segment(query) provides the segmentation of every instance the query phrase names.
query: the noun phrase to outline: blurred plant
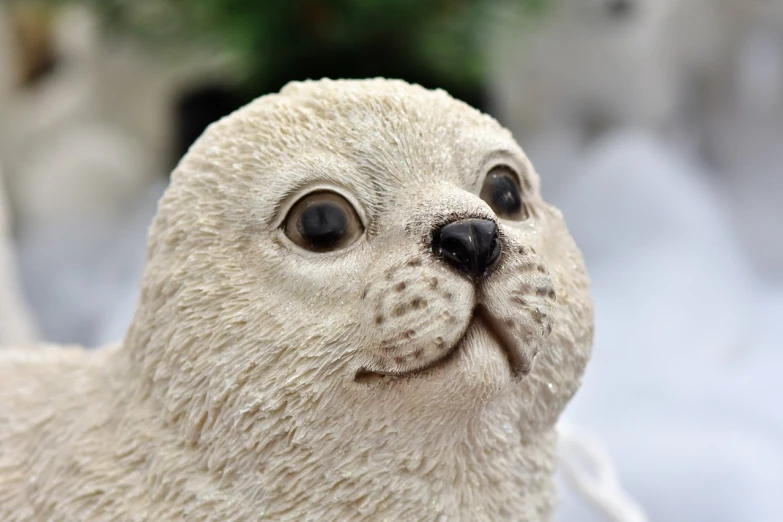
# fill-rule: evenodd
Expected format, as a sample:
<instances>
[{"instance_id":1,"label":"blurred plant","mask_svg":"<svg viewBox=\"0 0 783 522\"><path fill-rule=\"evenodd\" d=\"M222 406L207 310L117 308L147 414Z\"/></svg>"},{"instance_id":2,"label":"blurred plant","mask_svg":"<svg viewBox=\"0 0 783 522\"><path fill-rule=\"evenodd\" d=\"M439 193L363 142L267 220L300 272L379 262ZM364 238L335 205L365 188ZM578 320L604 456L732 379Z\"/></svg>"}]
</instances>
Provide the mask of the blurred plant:
<instances>
[{"instance_id":1,"label":"blurred plant","mask_svg":"<svg viewBox=\"0 0 783 522\"><path fill-rule=\"evenodd\" d=\"M277 91L289 81L306 79L387 77L398 78L430 88L443 88L455 97L483 110L488 110L484 81L487 67L485 56L486 42L502 20L523 31L555 0L6 0L20 3L32 1L47 2L54 7L64 4L86 4L98 15L108 35L131 37L157 54L167 54L169 63L178 63L179 57L218 53L229 70L185 88L173 102L174 133L171 158L177 162L207 125L258 96Z\"/></svg>"},{"instance_id":2,"label":"blurred plant","mask_svg":"<svg viewBox=\"0 0 783 522\"><path fill-rule=\"evenodd\" d=\"M229 51L238 59L246 87L254 93L276 90L289 80L321 77L367 77L376 76L399 77L431 87L445 87L464 99L482 88L484 69L479 43L482 17L488 9L502 0L124 0L81 0L92 5L110 30L126 32L149 44L204 45ZM510 0L510 4L532 14L539 12L548 0ZM50 0L55 3L75 2L80 0Z\"/></svg>"}]
</instances>

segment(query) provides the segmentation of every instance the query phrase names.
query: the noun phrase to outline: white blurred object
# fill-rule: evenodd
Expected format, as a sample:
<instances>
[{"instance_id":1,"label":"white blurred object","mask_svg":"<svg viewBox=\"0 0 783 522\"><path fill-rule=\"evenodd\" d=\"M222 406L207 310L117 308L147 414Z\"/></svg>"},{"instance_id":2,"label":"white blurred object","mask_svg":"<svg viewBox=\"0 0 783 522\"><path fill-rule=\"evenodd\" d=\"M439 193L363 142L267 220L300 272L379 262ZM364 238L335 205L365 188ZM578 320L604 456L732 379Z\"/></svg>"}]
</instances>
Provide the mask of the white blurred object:
<instances>
[{"instance_id":1,"label":"white blurred object","mask_svg":"<svg viewBox=\"0 0 783 522\"><path fill-rule=\"evenodd\" d=\"M178 95L189 86L212 80L229 81L238 75L230 56L212 47L206 50L189 41L177 49L163 49L155 53L133 41L105 37L99 30L94 15L84 6L72 6L65 10L57 29L59 47L71 55L85 57L91 65L90 73L96 86L91 104L99 110L103 121L128 133L147 150L149 155L169 165L174 119L174 107Z\"/></svg>"},{"instance_id":2,"label":"white blurred object","mask_svg":"<svg viewBox=\"0 0 783 522\"><path fill-rule=\"evenodd\" d=\"M157 210L157 204L167 185L166 182L161 181L153 185L124 224L122 239L118 244L114 254L117 259L122 259L128 266L127 275L118 288L113 301L113 306L104 312L99 326L95 331L92 341L93 345L100 346L123 339L136 309L136 304L140 293L142 273L146 256L147 230Z\"/></svg>"},{"instance_id":3,"label":"white blurred object","mask_svg":"<svg viewBox=\"0 0 783 522\"><path fill-rule=\"evenodd\" d=\"M32 85L5 88L6 96L0 99L0 151L3 155L10 195L20 229L73 218L111 219L129 210L145 193L153 182L166 174L170 160L175 99L179 92L189 84L220 74L223 78L230 77L230 60L218 53L204 53L195 48L188 52L152 55L131 42L108 38L101 32L95 15L84 5L75 4L58 8L53 29L54 54L57 58L56 66ZM0 43L0 79L12 77L13 40Z\"/></svg>"},{"instance_id":4,"label":"white blurred object","mask_svg":"<svg viewBox=\"0 0 783 522\"><path fill-rule=\"evenodd\" d=\"M57 66L30 86L8 86L5 98L0 98L0 155L4 159L18 239L23 284L45 340L97 346L120 331L144 261L146 229L154 210L154 203L166 178L171 151L175 98L185 85L218 74L229 76L224 57L190 49L184 53L150 55L133 43L104 37L92 12L81 4L58 8L53 34ZM0 67L10 68L10 61L2 60L4 49L0 41ZM10 77L11 71L0 69L0 78Z\"/></svg>"},{"instance_id":5,"label":"white blurred object","mask_svg":"<svg viewBox=\"0 0 783 522\"><path fill-rule=\"evenodd\" d=\"M685 520L697 522L778 521L783 510L783 500L778 493L783 487L783 413L773 398L783 394L783 383L771 374L781 361L779 337L769 346L760 345L759 333L765 329L756 285L714 177L647 131L624 131L611 134L595 144L579 162L579 175L551 199L563 210L572 233L585 254L596 305L595 348L582 387L564 416L599 436L614 457L621 483L644 507L651 520ZM565 497L562 520L585 520L574 514L574 500Z\"/></svg>"},{"instance_id":6,"label":"white blurred object","mask_svg":"<svg viewBox=\"0 0 783 522\"><path fill-rule=\"evenodd\" d=\"M780 203L783 192L783 1L771 0L766 2L748 2L744 13L747 29L737 38L735 51L724 76L725 80L706 123L707 148L726 185L739 220L745 247L752 253L760 270L769 277L783 281L783 207Z\"/></svg>"},{"instance_id":7,"label":"white blurred object","mask_svg":"<svg viewBox=\"0 0 783 522\"><path fill-rule=\"evenodd\" d=\"M64 343L79 343L88 347L98 347L122 338L134 310L145 258L147 229L157 208L157 202L166 186L164 179L152 186L130 211L109 221L86 222L41 228L23 237L19 245L19 258L26 268L22 274L25 289L38 314L44 335Z\"/></svg>"},{"instance_id":8,"label":"white blurred object","mask_svg":"<svg viewBox=\"0 0 783 522\"><path fill-rule=\"evenodd\" d=\"M24 174L16 183L17 209L23 235L40 227L60 226L65 222L76 225L98 219L110 219L127 212L151 182L150 174L156 172L148 152L124 133L99 122L73 121L62 132L51 135L44 146L37 146L17 158L17 165Z\"/></svg>"},{"instance_id":9,"label":"white blurred object","mask_svg":"<svg viewBox=\"0 0 783 522\"><path fill-rule=\"evenodd\" d=\"M560 470L573 488L608 519L613 522L646 522L647 518L640 506L624 491L618 480L611 458L603 446L591 435L567 422L561 421L558 426L559 443L558 447Z\"/></svg>"},{"instance_id":10,"label":"white blurred object","mask_svg":"<svg viewBox=\"0 0 783 522\"><path fill-rule=\"evenodd\" d=\"M99 220L113 217L126 211L160 173L152 150L128 132L106 118L99 103L107 87L100 81L101 45L95 24L81 7L66 9L55 27L57 66L33 85L16 88L7 98L4 107L0 107L0 145L5 163L10 195L20 233L24 234L28 229L82 219ZM128 106L133 98L116 102Z\"/></svg>"},{"instance_id":11,"label":"white blurred object","mask_svg":"<svg viewBox=\"0 0 783 522\"><path fill-rule=\"evenodd\" d=\"M510 125L512 131L525 133L567 120L571 127L589 127L594 117L598 124L618 122L627 125L653 125L665 119L673 109L675 81L661 41L668 20L678 3L673 0L560 0L553 3L548 12L534 26L517 27L513 23L502 25L494 44L498 46L491 81L497 113Z\"/></svg>"},{"instance_id":12,"label":"white blurred object","mask_svg":"<svg viewBox=\"0 0 783 522\"><path fill-rule=\"evenodd\" d=\"M780 37L783 32L783 0L553 0L542 18L528 24L510 15L514 9L506 9L487 29L489 43L487 57L491 65L489 84L493 112L517 136L543 176L545 194L568 181L566 171L578 176L578 169L572 168L592 139L606 131L627 126L640 127L674 138L683 149L698 151L715 147L706 137L716 125L732 125L741 114L731 114L720 124L714 117L735 104L726 90L737 74L735 63L748 36L765 24ZM767 91L751 94L755 99L775 99L775 104L783 104L775 86L774 71L781 69L779 55L754 71ZM739 140L743 132L737 129L727 141ZM758 133L766 132L763 127L756 127Z\"/></svg>"},{"instance_id":13,"label":"white blurred object","mask_svg":"<svg viewBox=\"0 0 783 522\"><path fill-rule=\"evenodd\" d=\"M490 61L492 68L489 81L494 113L518 138L541 172L545 174L545 189L555 189L562 173L590 139L604 130L619 125L629 125L659 128L671 119L680 101L676 62L668 51L666 36L670 19L681 2L674 0L560 0L551 3L543 19L525 27L511 17L492 26Z\"/></svg>"},{"instance_id":14,"label":"white blurred object","mask_svg":"<svg viewBox=\"0 0 783 522\"><path fill-rule=\"evenodd\" d=\"M23 288L44 338L51 341L83 343L89 340L91 321L96 321L111 308L114 297L107 273L122 278L123 271L132 270L127 261L108 258L114 243L122 240L120 227L156 178L163 174L152 150L106 118L98 102L107 88L99 81L101 47L96 27L79 7L65 10L66 15L59 22L56 41L58 65L32 85L16 86L8 92L0 109L0 143L17 235L20 276ZM0 71L1 77L11 71Z\"/></svg>"},{"instance_id":15,"label":"white blurred object","mask_svg":"<svg viewBox=\"0 0 783 522\"><path fill-rule=\"evenodd\" d=\"M36 337L35 330L27 304L22 296L17 272L15 252L8 221L7 202L4 191L4 181L1 168L0 170L0 346L11 345L23 345L33 343Z\"/></svg>"}]
</instances>

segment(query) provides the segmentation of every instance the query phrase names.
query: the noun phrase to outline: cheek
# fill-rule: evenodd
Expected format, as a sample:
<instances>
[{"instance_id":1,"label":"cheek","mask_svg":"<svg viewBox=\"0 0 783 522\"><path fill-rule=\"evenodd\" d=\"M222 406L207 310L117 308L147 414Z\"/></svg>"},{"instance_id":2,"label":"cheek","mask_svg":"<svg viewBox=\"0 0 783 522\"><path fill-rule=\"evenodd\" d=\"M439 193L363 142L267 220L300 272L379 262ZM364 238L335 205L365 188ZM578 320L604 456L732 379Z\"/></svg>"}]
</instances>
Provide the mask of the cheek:
<instances>
[{"instance_id":1,"label":"cheek","mask_svg":"<svg viewBox=\"0 0 783 522\"><path fill-rule=\"evenodd\" d=\"M363 276L367 267L368 249L363 244L338 252L320 254L316 253L300 252L290 245L276 241L271 244L269 249L259 254L259 259L248 260L249 269L253 271L255 278L271 291L278 293L287 301L298 301L302 306L314 305L323 312L329 312L328 306L347 305L352 299L356 304L361 293Z\"/></svg>"},{"instance_id":2,"label":"cheek","mask_svg":"<svg viewBox=\"0 0 783 522\"><path fill-rule=\"evenodd\" d=\"M367 262L361 248L353 249L338 255L306 256L279 247L271 246L262 253L260 247L253 257L245 262L241 274L230 281L232 296L225 296L226 303L240 301L246 303L244 309L249 315L247 322L257 325L259 337L269 330L286 331L287 344L300 345L316 342L335 342L338 336L345 344L356 345L359 341L357 335L361 306L362 280Z\"/></svg>"},{"instance_id":3,"label":"cheek","mask_svg":"<svg viewBox=\"0 0 783 522\"><path fill-rule=\"evenodd\" d=\"M414 259L379 271L366 285L362 293L362 324L367 336L364 348L366 357L372 360L374 369L384 371L408 371L425 366L446 354L458 341L468 324L474 304L475 295L471 285L428 260Z\"/></svg>"},{"instance_id":4,"label":"cheek","mask_svg":"<svg viewBox=\"0 0 783 522\"><path fill-rule=\"evenodd\" d=\"M561 213L552 207L546 215L546 219L541 235L541 242L539 250L540 255L550 270L558 288L567 288L572 287L574 291L587 293L589 284L586 273L584 259L580 250L569 232Z\"/></svg>"}]
</instances>

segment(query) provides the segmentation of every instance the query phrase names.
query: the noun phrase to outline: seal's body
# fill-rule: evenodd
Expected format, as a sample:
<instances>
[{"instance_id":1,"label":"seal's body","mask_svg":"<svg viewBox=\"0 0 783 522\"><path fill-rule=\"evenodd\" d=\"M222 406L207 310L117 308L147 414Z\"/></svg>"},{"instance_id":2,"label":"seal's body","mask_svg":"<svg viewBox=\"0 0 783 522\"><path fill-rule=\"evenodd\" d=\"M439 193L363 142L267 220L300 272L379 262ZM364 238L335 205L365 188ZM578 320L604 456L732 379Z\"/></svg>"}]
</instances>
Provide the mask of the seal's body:
<instances>
[{"instance_id":1,"label":"seal's body","mask_svg":"<svg viewBox=\"0 0 783 522\"><path fill-rule=\"evenodd\" d=\"M511 136L493 120L444 94L396 81L325 81L290 84L279 94L264 97L210 127L176 168L150 231L145 272L137 312L122 344L92 353L70 348L5 353L0 360L0 520L434 520L546 520L553 510L554 423L578 384L590 351L593 319L583 261L558 212L540 199L538 175Z\"/></svg>"}]
</instances>

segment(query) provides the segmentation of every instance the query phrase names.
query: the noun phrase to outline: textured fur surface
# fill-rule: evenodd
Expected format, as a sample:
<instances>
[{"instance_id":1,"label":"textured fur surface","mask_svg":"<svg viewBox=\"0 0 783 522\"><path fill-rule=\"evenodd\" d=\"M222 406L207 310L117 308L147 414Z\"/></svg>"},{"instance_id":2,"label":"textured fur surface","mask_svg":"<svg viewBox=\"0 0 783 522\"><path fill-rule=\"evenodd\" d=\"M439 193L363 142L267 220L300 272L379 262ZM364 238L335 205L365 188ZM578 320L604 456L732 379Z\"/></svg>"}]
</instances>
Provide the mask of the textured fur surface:
<instances>
[{"instance_id":1,"label":"textured fur surface","mask_svg":"<svg viewBox=\"0 0 783 522\"><path fill-rule=\"evenodd\" d=\"M280 94L266 96L211 126L177 167L150 231L139 308L122 344L93 352L56 348L5 352L0 360L0 520L42 520L547 520L554 507L555 421L578 385L591 348L593 318L583 261L558 212L539 198L539 179L521 149L497 122L440 92L389 80L290 83ZM367 232L346 250L327 254L305 253L284 238L279 226L290 204L306 191L326 185L354 200ZM459 217L497 220L503 249L499 266L476 286L433 255L428 242L434 227ZM498 219L478 195L486 170L500 162L512 165L522 175L533 217L521 223ZM510 341L523 348L530 372L513 377L506 354L484 328L471 323L472 309L480 303L502 324ZM367 382L355 379L359 370L410 372L457 346L455 353L429 371Z\"/></svg>"}]
</instances>

